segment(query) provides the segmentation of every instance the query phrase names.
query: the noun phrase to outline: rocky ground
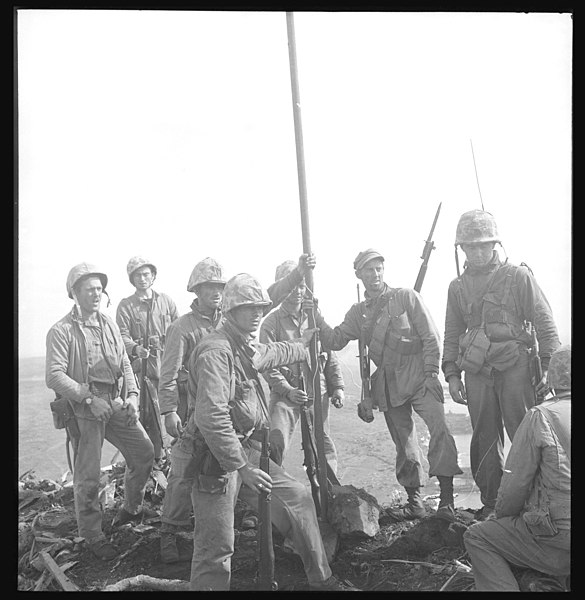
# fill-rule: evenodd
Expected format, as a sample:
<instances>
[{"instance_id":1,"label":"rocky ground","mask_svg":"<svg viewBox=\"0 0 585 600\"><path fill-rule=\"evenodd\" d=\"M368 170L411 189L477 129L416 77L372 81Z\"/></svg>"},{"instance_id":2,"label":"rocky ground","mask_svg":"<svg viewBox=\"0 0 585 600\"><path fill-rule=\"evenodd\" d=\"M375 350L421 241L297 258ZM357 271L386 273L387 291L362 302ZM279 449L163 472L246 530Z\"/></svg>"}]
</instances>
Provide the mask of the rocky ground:
<instances>
[{"instance_id":1,"label":"rocky ground","mask_svg":"<svg viewBox=\"0 0 585 600\"><path fill-rule=\"evenodd\" d=\"M154 517L138 525L127 524L119 528L112 528L111 523L121 503L123 492L123 463L117 463L102 470L101 500L104 511L104 531L121 553L109 563L96 559L77 535L70 473L59 482L37 478L33 472L23 474L18 481L18 591L65 590L72 591L187 590L193 544L190 531L181 532L179 540L181 561L167 566L160 561L159 542L160 518ZM471 568L462 543L463 530L476 519L474 511L457 509L456 522L451 524L432 517L437 501L429 497L426 501L428 517L416 522L396 523L389 517L385 506L380 506L379 531L374 537L341 536L338 550L331 564L334 574L362 590L389 591L468 591L474 589ZM242 529L243 506L238 505L236 511L236 548L232 563L232 591L254 590L257 566L257 529ZM275 577L280 590L309 590L300 558L285 547L281 536L274 530L275 562ZM164 463L152 474L144 502L160 515L168 465ZM524 591L548 591L559 588L555 582L536 572L523 570L516 574Z\"/></svg>"}]
</instances>

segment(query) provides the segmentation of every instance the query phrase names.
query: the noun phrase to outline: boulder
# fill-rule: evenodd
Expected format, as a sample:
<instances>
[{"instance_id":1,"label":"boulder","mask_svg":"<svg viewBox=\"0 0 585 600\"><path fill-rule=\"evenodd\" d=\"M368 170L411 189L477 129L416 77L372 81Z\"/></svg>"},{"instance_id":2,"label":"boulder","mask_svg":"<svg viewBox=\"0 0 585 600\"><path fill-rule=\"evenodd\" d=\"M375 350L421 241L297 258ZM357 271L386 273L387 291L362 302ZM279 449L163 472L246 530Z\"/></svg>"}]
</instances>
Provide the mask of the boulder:
<instances>
[{"instance_id":1,"label":"boulder","mask_svg":"<svg viewBox=\"0 0 585 600\"><path fill-rule=\"evenodd\" d=\"M342 536L369 538L373 537L379 532L380 528L378 520L380 515L380 508L376 498L369 494L365 490L349 485L338 486L334 485L332 489L332 496L329 506L329 522L336 531Z\"/></svg>"}]
</instances>

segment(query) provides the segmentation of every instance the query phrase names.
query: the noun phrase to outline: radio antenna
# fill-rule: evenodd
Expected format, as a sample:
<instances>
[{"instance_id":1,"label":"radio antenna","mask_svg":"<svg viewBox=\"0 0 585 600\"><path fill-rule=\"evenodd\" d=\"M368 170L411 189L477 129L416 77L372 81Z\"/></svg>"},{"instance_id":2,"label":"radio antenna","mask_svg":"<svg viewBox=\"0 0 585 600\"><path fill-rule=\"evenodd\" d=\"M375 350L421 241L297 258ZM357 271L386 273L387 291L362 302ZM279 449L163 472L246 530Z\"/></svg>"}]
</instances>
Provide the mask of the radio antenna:
<instances>
[{"instance_id":1,"label":"radio antenna","mask_svg":"<svg viewBox=\"0 0 585 600\"><path fill-rule=\"evenodd\" d=\"M470 140L471 148L474 166L477 184L481 202L482 208L482 210L486 210L484 208L479 182L475 160L473 146L471 138Z\"/></svg>"}]
</instances>

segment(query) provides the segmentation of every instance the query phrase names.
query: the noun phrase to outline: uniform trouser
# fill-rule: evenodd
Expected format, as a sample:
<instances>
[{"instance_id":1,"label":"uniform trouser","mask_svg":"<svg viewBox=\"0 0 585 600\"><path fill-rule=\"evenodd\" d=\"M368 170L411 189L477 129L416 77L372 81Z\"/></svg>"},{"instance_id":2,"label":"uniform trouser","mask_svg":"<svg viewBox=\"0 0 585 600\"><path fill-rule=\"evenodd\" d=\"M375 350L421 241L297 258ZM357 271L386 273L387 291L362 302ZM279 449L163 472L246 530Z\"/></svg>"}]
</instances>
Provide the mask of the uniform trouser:
<instances>
[{"instance_id":1,"label":"uniform trouser","mask_svg":"<svg viewBox=\"0 0 585 600\"><path fill-rule=\"evenodd\" d=\"M129 512L135 514L142 505L146 483L150 475L154 457L153 446L140 422L130 426L126 423L127 411L122 408L122 400L109 400L113 413L107 423L101 421L78 418L80 437L77 454L75 461L73 479L75 504L79 535L87 540L93 540L103 537L102 526L102 515L98 498L102 449L105 438L121 452L126 462L124 482L124 508Z\"/></svg>"},{"instance_id":2,"label":"uniform trouser","mask_svg":"<svg viewBox=\"0 0 585 600\"><path fill-rule=\"evenodd\" d=\"M234 512L237 494L242 499L257 511L259 495L244 485L237 471L218 477L218 481L222 479L224 486L214 492L203 491L197 476L192 489L192 499L195 515L194 546L191 570L190 589L195 590L229 590L230 584L231 558L234 551ZM270 461L270 474L273 484L271 496L271 521L281 534L292 541L296 553L301 557L309 584L324 581L332 575L327 559L311 494L304 485L297 481L272 461ZM245 444L249 465L259 465L260 451Z\"/></svg>"},{"instance_id":3,"label":"uniform trouser","mask_svg":"<svg viewBox=\"0 0 585 600\"><path fill-rule=\"evenodd\" d=\"M535 537L530 533L521 517L505 517L475 524L469 527L464 534L464 543L470 557L477 591L519 591L519 586L510 568L510 564L535 570L558 577L565 577L570 574L570 530L560 530L554 537Z\"/></svg>"},{"instance_id":4,"label":"uniform trouser","mask_svg":"<svg viewBox=\"0 0 585 600\"><path fill-rule=\"evenodd\" d=\"M195 476L196 466L195 460L192 450L193 444L192 440L185 440L179 439L171 448L171 464L163 504L161 520L163 530L172 529L189 525L192 507L191 492ZM189 445L186 451L185 444Z\"/></svg>"},{"instance_id":5,"label":"uniform trouser","mask_svg":"<svg viewBox=\"0 0 585 600\"><path fill-rule=\"evenodd\" d=\"M521 351L519 358L515 365L503 372L495 371L490 379L482 375L465 373L465 382L467 401L473 432L470 445L470 461L472 474L476 483L480 490L482 503L489 508L494 507L503 471L504 461L504 426L511 441L525 414L535 403L535 395L530 376L528 356L525 351Z\"/></svg>"},{"instance_id":6,"label":"uniform trouser","mask_svg":"<svg viewBox=\"0 0 585 600\"><path fill-rule=\"evenodd\" d=\"M270 401L270 444L271 458L281 466L288 448L301 414L301 407L279 394L272 393ZM333 472L337 473L337 452L330 434L329 421L329 407L330 403L327 394L322 394L323 435L326 459ZM310 410L310 417L314 423L313 406Z\"/></svg>"},{"instance_id":7,"label":"uniform trouser","mask_svg":"<svg viewBox=\"0 0 585 600\"><path fill-rule=\"evenodd\" d=\"M452 476L463 473L457 462L458 454L455 442L446 423L443 404L436 400L432 393L428 389L422 398L413 400L396 407L390 406L384 414L389 431L396 447L396 478L403 487L420 487L425 485L426 480L421 460L421 451L418 444L416 428L412 413L413 409L423 420L428 427L430 438L428 453L427 457L429 465L429 477L438 476Z\"/></svg>"}]
</instances>

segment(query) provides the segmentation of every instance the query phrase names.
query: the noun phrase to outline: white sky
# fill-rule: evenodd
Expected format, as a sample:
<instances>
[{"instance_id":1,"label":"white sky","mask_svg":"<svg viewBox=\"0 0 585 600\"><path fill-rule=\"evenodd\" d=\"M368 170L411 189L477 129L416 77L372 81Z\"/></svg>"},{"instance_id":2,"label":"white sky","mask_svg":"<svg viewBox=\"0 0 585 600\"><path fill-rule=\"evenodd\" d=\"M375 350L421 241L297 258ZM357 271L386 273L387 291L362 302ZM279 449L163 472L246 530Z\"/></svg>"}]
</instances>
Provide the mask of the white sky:
<instances>
[{"instance_id":1,"label":"white sky","mask_svg":"<svg viewBox=\"0 0 585 600\"><path fill-rule=\"evenodd\" d=\"M125 272L129 257L143 254L159 267L155 289L171 294L183 314L194 297L185 290L189 275L196 262L209 255L223 263L227 276L249 271L268 287L278 264L301 255L302 243L285 12L18 10L19 253L19 356L44 356L46 331L72 307L64 287L69 268L82 261L97 263L108 274L112 316L119 301L133 292ZM295 13L296 37L312 250L316 254L315 291L327 322L336 326L357 297L352 262L359 250L374 246L386 256L386 281L393 286L413 287L422 251L438 202L443 202L423 294L442 335L448 283L456 274L453 246L456 224L462 212L481 207L470 145L472 139L484 207L494 214L510 262L528 262L550 302L564 343L571 340L572 19L568 13Z\"/></svg>"}]
</instances>

